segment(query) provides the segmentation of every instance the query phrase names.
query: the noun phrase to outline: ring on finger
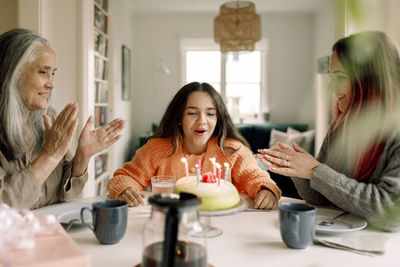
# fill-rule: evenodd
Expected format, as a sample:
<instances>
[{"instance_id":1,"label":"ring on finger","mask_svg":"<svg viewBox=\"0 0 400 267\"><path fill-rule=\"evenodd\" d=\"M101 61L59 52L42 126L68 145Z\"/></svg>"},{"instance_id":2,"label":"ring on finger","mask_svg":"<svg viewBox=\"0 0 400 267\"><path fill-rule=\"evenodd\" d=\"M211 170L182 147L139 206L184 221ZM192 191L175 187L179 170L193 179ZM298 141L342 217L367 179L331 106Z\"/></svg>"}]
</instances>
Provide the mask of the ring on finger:
<instances>
[{"instance_id":1,"label":"ring on finger","mask_svg":"<svg viewBox=\"0 0 400 267\"><path fill-rule=\"evenodd\" d=\"M284 166L287 167L289 166L289 163L286 159L284 162Z\"/></svg>"}]
</instances>

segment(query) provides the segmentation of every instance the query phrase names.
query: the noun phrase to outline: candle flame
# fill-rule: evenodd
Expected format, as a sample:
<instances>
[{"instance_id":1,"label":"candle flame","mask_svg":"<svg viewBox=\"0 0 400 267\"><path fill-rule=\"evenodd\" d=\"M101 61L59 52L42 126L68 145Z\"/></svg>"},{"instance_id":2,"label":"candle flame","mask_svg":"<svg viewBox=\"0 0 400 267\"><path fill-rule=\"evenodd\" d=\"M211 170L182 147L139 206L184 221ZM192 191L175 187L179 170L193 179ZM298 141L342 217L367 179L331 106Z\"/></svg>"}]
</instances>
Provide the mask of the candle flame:
<instances>
[{"instance_id":1,"label":"candle flame","mask_svg":"<svg viewBox=\"0 0 400 267\"><path fill-rule=\"evenodd\" d=\"M220 169L221 167L222 166L218 163L216 163L216 168Z\"/></svg>"},{"instance_id":2,"label":"candle flame","mask_svg":"<svg viewBox=\"0 0 400 267\"><path fill-rule=\"evenodd\" d=\"M187 161L187 159L185 158L181 158L181 162L186 163Z\"/></svg>"},{"instance_id":3,"label":"candle flame","mask_svg":"<svg viewBox=\"0 0 400 267\"><path fill-rule=\"evenodd\" d=\"M210 158L210 161L214 163L216 159L213 157L214 158Z\"/></svg>"},{"instance_id":4,"label":"candle flame","mask_svg":"<svg viewBox=\"0 0 400 267\"><path fill-rule=\"evenodd\" d=\"M229 164L225 162L224 165L225 167L229 167Z\"/></svg>"},{"instance_id":5,"label":"candle flame","mask_svg":"<svg viewBox=\"0 0 400 267\"><path fill-rule=\"evenodd\" d=\"M197 164L195 164L195 167L198 168L200 166Z\"/></svg>"}]
</instances>

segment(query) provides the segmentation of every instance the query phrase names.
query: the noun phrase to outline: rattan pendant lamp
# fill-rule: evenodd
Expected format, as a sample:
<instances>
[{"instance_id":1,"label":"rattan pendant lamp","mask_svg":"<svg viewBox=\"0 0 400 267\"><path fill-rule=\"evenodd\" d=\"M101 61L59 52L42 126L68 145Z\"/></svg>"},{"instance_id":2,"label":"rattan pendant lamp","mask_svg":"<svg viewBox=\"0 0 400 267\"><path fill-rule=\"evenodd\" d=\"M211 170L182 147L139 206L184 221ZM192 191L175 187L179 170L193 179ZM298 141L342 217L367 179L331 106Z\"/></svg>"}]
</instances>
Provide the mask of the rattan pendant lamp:
<instances>
[{"instance_id":1,"label":"rattan pendant lamp","mask_svg":"<svg viewBox=\"0 0 400 267\"><path fill-rule=\"evenodd\" d=\"M259 15L255 13L255 7L254 3L243 1L231 1L220 6L220 13L214 20L214 38L216 42L220 44L221 53L245 51L253 51L255 47L255 43L261 39L261 20Z\"/></svg>"}]
</instances>

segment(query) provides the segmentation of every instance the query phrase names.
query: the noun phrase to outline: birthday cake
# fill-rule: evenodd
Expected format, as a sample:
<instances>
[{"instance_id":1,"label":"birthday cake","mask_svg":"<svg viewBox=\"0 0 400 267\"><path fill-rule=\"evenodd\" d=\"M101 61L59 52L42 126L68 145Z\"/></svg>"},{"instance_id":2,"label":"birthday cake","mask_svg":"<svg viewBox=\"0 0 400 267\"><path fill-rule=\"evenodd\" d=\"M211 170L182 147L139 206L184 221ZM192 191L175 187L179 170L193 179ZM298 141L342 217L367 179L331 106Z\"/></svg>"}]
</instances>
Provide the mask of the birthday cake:
<instances>
[{"instance_id":1,"label":"birthday cake","mask_svg":"<svg viewBox=\"0 0 400 267\"><path fill-rule=\"evenodd\" d=\"M228 209L232 208L239 203L240 199L239 194L235 186L231 183L220 179L219 186L214 174L210 173L206 173L198 180L196 176L189 176L181 178L176 182L175 189L176 193L184 192L194 194L201 198L200 210L205 211L215 211Z\"/></svg>"}]
</instances>

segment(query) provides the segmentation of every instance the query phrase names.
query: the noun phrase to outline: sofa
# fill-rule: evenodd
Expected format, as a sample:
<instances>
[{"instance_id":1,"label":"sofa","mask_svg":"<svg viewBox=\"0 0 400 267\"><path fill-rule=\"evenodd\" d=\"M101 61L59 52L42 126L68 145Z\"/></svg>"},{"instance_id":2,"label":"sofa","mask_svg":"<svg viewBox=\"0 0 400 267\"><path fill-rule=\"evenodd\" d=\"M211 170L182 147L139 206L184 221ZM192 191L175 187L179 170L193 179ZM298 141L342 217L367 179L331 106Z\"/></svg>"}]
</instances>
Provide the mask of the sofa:
<instances>
[{"instance_id":1,"label":"sofa","mask_svg":"<svg viewBox=\"0 0 400 267\"><path fill-rule=\"evenodd\" d=\"M270 144L271 138L271 133L273 129L279 131L283 132L287 132L288 128L290 127L300 132L304 132L308 130L308 125L303 123L289 123L285 124L279 123L269 123L267 122L262 124L237 124L236 126L239 132L246 140L249 144L253 153L257 153L257 150L261 148L268 148ZM312 147L312 154L314 149Z\"/></svg>"},{"instance_id":2,"label":"sofa","mask_svg":"<svg viewBox=\"0 0 400 267\"><path fill-rule=\"evenodd\" d=\"M258 149L265 148L269 148L271 139L271 134L279 132L287 132L289 128L296 131L304 133L308 131L308 125L303 123L274 123L267 122L259 124L237 124L236 126L239 132L246 140L249 144L253 153L256 154ZM300 198L294 185L294 184L290 178L277 174L269 172L272 179L276 182L278 186L282 191L282 195L288 197L296 198ZM139 139L139 146L142 146L146 141L149 134L142 134ZM313 137L311 147L309 152L313 154L314 152L314 139ZM157 125L153 124L152 129L153 133L156 129ZM266 170L265 166L259 162L259 166L263 169Z\"/></svg>"}]
</instances>

